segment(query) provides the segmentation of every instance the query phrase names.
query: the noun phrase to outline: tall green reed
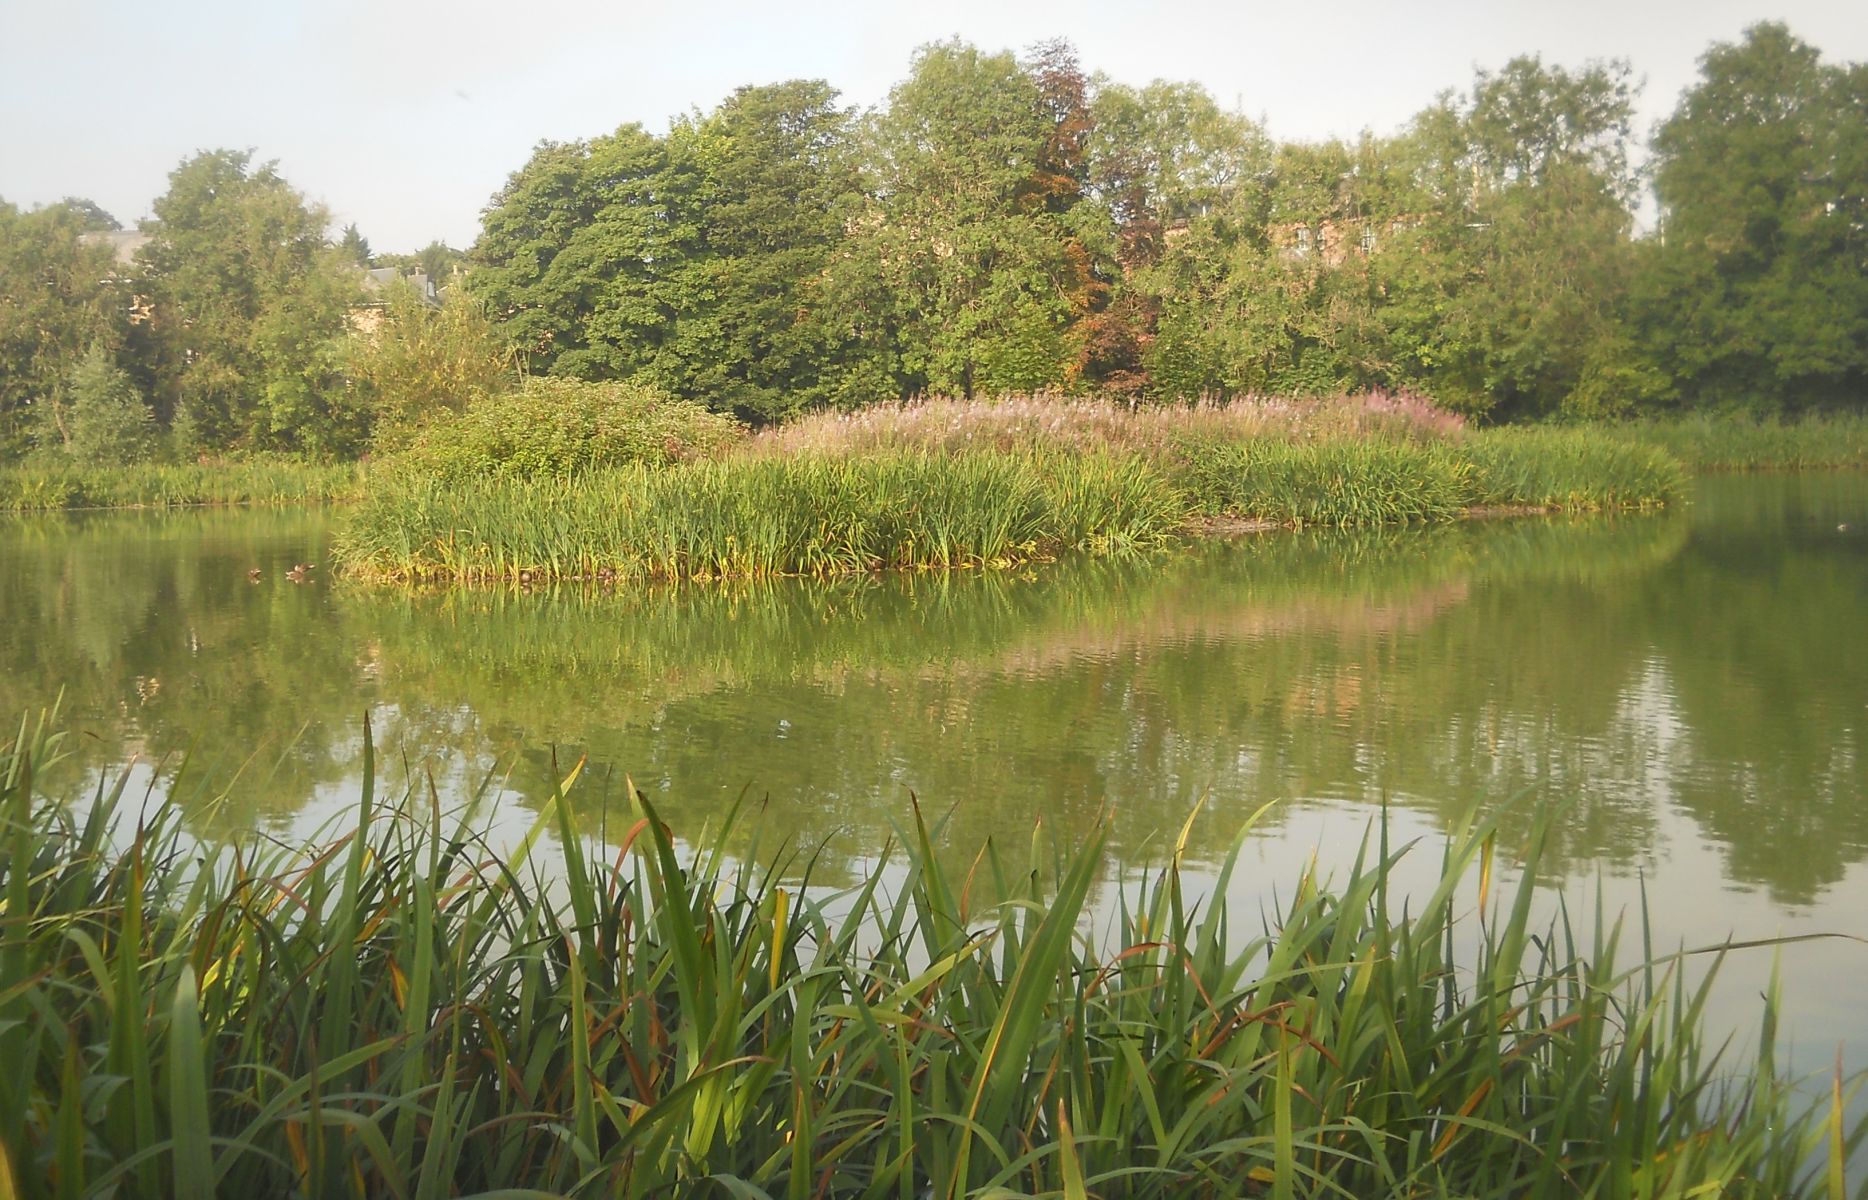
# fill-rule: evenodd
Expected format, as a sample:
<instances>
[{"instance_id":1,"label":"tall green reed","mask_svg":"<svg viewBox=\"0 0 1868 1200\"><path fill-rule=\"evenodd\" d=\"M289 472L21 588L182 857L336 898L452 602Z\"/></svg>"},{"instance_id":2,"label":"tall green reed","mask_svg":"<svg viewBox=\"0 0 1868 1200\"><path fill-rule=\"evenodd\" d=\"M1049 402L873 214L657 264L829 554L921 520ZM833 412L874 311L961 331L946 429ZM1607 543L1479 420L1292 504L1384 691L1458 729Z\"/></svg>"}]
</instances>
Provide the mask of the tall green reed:
<instances>
[{"instance_id":1,"label":"tall green reed","mask_svg":"<svg viewBox=\"0 0 1868 1200\"><path fill-rule=\"evenodd\" d=\"M1470 502L1469 471L1458 450L1446 444L1377 439L1353 440L1287 441L1269 439L1243 442L1189 441L1180 445L1178 478L1203 514L1253 517L1286 526L1360 526L1444 520L1457 516Z\"/></svg>"},{"instance_id":2,"label":"tall green reed","mask_svg":"<svg viewBox=\"0 0 1868 1200\"><path fill-rule=\"evenodd\" d=\"M354 815L306 846L248 833L206 846L183 834L175 805L139 802L119 779L76 806L41 796L34 782L59 752L59 733L27 723L0 763L0 1055L0 1189L21 1196L727 1195L739 1197L1180 1196L1842 1196L1829 1181L1864 1133L1840 1129L1843 1094L1802 1106L1774 1069L1774 1005L1767 1003L1756 1059L1710 1048L1701 1028L1710 979L1690 983L1678 956L1619 967L1620 924L1535 920L1536 836L1513 892L1497 886L1498 826L1478 817L1452 830L1430 895L1393 894L1393 866L1410 851L1377 834L1341 881L1300 873L1282 909L1262 925L1236 926L1221 897L1240 864L1235 850L1203 896L1174 848L1162 864L1109 882L1100 830L1075 848L987 846L964 877L949 874L917 812L886 868L837 893L816 887L802 851L785 874L765 868L756 813L685 843L640 796L630 824L593 843L577 835L574 768L559 774L529 834L506 848L477 833L485 799L447 815L421 780L383 800L368 732Z\"/></svg>"},{"instance_id":3,"label":"tall green reed","mask_svg":"<svg viewBox=\"0 0 1868 1200\"><path fill-rule=\"evenodd\" d=\"M1162 477L1141 461L1095 457L1043 459L1028 456L891 454L865 458L800 458L691 463L664 469L634 467L548 479L497 479L471 485L445 484L422 476L379 481L342 527L337 549L340 560L358 574L395 578L570 577L673 580L826 575L890 568L985 566L1043 558L1065 548L1140 547L1163 542L1180 519L1178 496Z\"/></svg>"},{"instance_id":4,"label":"tall green reed","mask_svg":"<svg viewBox=\"0 0 1868 1200\"><path fill-rule=\"evenodd\" d=\"M1460 449L1471 467L1471 504L1577 511L1646 507L1673 502L1686 492L1687 476L1681 464L1661 448L1630 441L1598 428L1511 427L1483 431L1468 437Z\"/></svg>"},{"instance_id":5,"label":"tall green reed","mask_svg":"<svg viewBox=\"0 0 1868 1200\"><path fill-rule=\"evenodd\" d=\"M1662 449L1697 471L1787 470L1868 466L1868 414L1833 413L1808 415L1789 420L1703 415L1632 422L1612 429L1617 436Z\"/></svg>"},{"instance_id":6,"label":"tall green reed","mask_svg":"<svg viewBox=\"0 0 1868 1200\"><path fill-rule=\"evenodd\" d=\"M345 516L336 546L340 561L357 575L396 580L554 579L679 580L833 575L882 569L1001 565L1043 559L1067 549L1107 550L1154 546L1173 540L1197 516L1232 516L1288 526L1359 526L1445 520L1483 505L1573 510L1662 504L1679 494L1683 476L1665 453L1596 434L1513 430L1442 442L1390 438L1232 441L1186 436L1161 456L1130 452L928 451L742 457L657 468L639 466L542 478L495 477L469 482L379 471L363 502Z\"/></svg>"}]
</instances>

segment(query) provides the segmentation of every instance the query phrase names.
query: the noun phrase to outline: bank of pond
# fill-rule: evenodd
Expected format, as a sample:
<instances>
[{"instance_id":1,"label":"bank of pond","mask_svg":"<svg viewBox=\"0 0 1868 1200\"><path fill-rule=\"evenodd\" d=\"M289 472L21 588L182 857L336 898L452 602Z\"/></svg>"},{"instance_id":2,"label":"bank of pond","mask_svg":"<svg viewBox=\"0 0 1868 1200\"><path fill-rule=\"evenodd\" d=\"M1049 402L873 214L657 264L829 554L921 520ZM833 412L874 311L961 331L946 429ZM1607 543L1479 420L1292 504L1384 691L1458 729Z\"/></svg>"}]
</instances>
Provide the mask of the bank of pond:
<instances>
[{"instance_id":1,"label":"bank of pond","mask_svg":"<svg viewBox=\"0 0 1868 1200\"><path fill-rule=\"evenodd\" d=\"M1766 995L1754 1054L1714 1045L1700 1026L1716 964L1733 946L1659 954L1630 921L1533 916L1545 819L1523 839L1501 838L1496 815L1459 820L1441 846L1393 845L1377 822L1351 870L1327 882L1295 863L1278 911L1238 923L1182 874L1183 845L1163 839L1153 865L1110 875L1100 822L1080 844L991 845L961 874L943 865L937 823L914 811L893 848L854 884L814 885L810 847L761 845L756 812L705 830L671 828L643 796L619 825L587 837L569 799L579 768L555 762L535 824L503 839L487 834L483 801L444 814L421 783L382 797L368 734L351 813L305 844L243 833L204 843L184 830L179 805L140 803L125 774L74 804L38 787L63 750L56 717L27 723L0 758L0 1186L16 1196L555 1195L1234 1197L1516 1195L1843 1197L1843 1163L1868 1130L1845 1127L1850 1080L1800 1090L1778 1072L1774 999ZM1441 860L1427 891L1403 895L1396 869L1421 854ZM1217 871L1221 894L1252 821Z\"/></svg>"},{"instance_id":2,"label":"bank of pond","mask_svg":"<svg viewBox=\"0 0 1868 1200\"><path fill-rule=\"evenodd\" d=\"M1066 552L1149 548L1210 533L1269 527L1348 527L1437 522L1468 515L1651 508L1679 501L1692 471L1868 464L1868 419L1818 417L1793 425L1695 419L1599 427L1509 427L1479 430L1415 397L1371 396L1132 409L1095 401L1032 397L977 402L929 401L818 415L750 435L727 418L637 387L538 380L509 395L483 398L402 438L370 465L318 466L281 460L86 470L47 464L0 471L0 507L49 509L92 506L347 500L335 549L339 566L358 577L392 581L657 581L831 575L881 570L1002 566L1049 559Z\"/></svg>"}]
</instances>

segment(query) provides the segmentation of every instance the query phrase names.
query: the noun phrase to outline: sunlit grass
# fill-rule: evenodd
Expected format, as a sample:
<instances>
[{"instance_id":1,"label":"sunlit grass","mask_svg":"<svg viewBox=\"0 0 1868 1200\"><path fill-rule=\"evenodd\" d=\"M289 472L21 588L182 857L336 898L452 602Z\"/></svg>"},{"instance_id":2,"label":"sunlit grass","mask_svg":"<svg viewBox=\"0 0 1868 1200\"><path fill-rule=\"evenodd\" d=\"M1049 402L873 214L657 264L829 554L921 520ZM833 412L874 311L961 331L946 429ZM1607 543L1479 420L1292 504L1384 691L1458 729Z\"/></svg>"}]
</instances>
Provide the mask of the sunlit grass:
<instances>
[{"instance_id":1,"label":"sunlit grass","mask_svg":"<svg viewBox=\"0 0 1868 1200\"><path fill-rule=\"evenodd\" d=\"M449 484L421 477L381 480L346 518L337 547L340 562L357 574L398 579L564 578L677 580L829 575L892 568L999 566L1047 557L1063 549L1154 546L1168 537L1181 517L1177 494L1162 476L1140 460L1102 457L1045 459L993 454L942 456L897 453L845 458L803 457L684 464L662 469L637 467L540 480L493 479L471 484Z\"/></svg>"},{"instance_id":2,"label":"sunlit grass","mask_svg":"<svg viewBox=\"0 0 1868 1200\"><path fill-rule=\"evenodd\" d=\"M1636 422L1615 429L1621 436L1661 448L1696 471L1785 470L1868 466L1868 414L1818 414L1790 420L1753 420L1740 417L1701 416Z\"/></svg>"},{"instance_id":3,"label":"sunlit grass","mask_svg":"<svg viewBox=\"0 0 1868 1200\"><path fill-rule=\"evenodd\" d=\"M1446 520L1487 505L1571 511L1664 504L1678 495L1684 476L1664 453L1598 434L1572 431L1505 430L1440 441L1388 437L1242 440L1181 436L1148 453L1097 446L1086 449L923 449L749 456L655 468L640 466L531 479L496 476L464 482L381 470L362 502L343 517L336 548L341 563L355 575L394 580L564 579L666 580L817 576L878 570L1006 565L1052 557L1061 551L1153 547L1185 535L1200 517L1231 517L1284 526L1367 526Z\"/></svg>"},{"instance_id":4,"label":"sunlit grass","mask_svg":"<svg viewBox=\"0 0 1868 1200\"><path fill-rule=\"evenodd\" d=\"M1687 475L1681 464L1661 448L1622 440L1604 431L1584 428L1509 427L1482 431L1468 438L1459 449L1471 466L1471 504L1577 511L1648 507L1674 501L1686 491Z\"/></svg>"},{"instance_id":5,"label":"sunlit grass","mask_svg":"<svg viewBox=\"0 0 1868 1200\"><path fill-rule=\"evenodd\" d=\"M1377 437L1404 440L1437 440L1456 437L1466 428L1464 418L1414 394L1378 392L1322 398L1243 397L1226 402L1131 405L1093 398L1038 394L975 399L929 398L812 414L760 432L745 447L750 455L855 454L908 450L947 453L993 450L1008 452L1132 452L1164 456L1183 441L1328 440Z\"/></svg>"},{"instance_id":6,"label":"sunlit grass","mask_svg":"<svg viewBox=\"0 0 1868 1200\"><path fill-rule=\"evenodd\" d=\"M789 872L764 871L755 814L686 843L639 797L633 820L594 845L576 836L574 769L552 790L531 834L503 853L477 834L474 814L441 814L423 783L383 801L368 740L353 817L306 846L249 834L206 848L184 835L175 806L140 812L119 781L75 808L39 795L33 786L59 748L43 720L0 759L0 1148L0 1187L22 1196L200 1196L707 1195L744 1197L1741 1196L1817 1196L1860 1132L1840 1128L1846 1088L1806 1108L1776 1073L1774 1009L1767 999L1756 1058L1713 1049L1700 1031L1707 988L1646 947L1623 968L1621 926L1533 920L1539 844L1508 848L1483 818L1452 830L1429 895L1391 895L1395 862L1433 849L1390 846L1378 829L1351 871L1332 882L1295 869L1279 912L1243 925L1199 898L1166 844L1158 866L1110 879L1100 825L1066 851L1037 831L1027 849L989 845L964 877L949 876L920 817L909 819L888 870L834 893L811 885L809 848L795 847ZM1520 881L1503 890L1498 863L1522 850Z\"/></svg>"},{"instance_id":7,"label":"sunlit grass","mask_svg":"<svg viewBox=\"0 0 1868 1200\"><path fill-rule=\"evenodd\" d=\"M196 464L144 464L109 467L85 467L47 462L36 462L0 468L0 510L48 511L66 509L248 504L287 504L352 499L364 489L365 469L357 464L318 464L273 458Z\"/></svg>"}]
</instances>

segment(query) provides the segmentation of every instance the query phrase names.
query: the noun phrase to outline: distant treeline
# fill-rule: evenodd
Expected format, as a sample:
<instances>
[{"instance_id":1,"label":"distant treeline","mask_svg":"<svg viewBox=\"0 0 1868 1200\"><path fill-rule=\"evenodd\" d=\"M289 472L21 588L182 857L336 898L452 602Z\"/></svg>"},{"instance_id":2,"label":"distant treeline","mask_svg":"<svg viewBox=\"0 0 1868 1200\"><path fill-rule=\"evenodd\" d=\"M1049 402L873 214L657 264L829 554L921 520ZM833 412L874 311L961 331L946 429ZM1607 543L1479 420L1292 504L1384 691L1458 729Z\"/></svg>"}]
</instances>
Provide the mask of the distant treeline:
<instances>
[{"instance_id":1,"label":"distant treeline","mask_svg":"<svg viewBox=\"0 0 1868 1200\"><path fill-rule=\"evenodd\" d=\"M1631 128L1635 85L1625 62L1571 69L1521 57L1440 98L1393 137L1283 144L1191 83L1126 86L1086 72L1065 42L994 55L957 41L925 46L880 109L855 111L822 81L747 87L656 134L632 124L586 142L543 143L491 201L472 250L375 257L355 227L332 239L328 217L246 153L205 153L178 167L131 262L84 234L115 223L83 200L23 213L0 203L0 454L58 445L107 459L163 442L183 450L264 449L343 455L365 447L376 422L399 423L488 386L506 370L642 383L760 423L808 410L928 393L960 396L1050 390L1166 402L1252 393L1318 394L1377 387L1421 391L1451 409L1493 419L1596 418L1702 409L1774 414L1864 406L1868 380L1868 65L1828 63L1780 24L1762 24L1704 54L1699 79L1644 143ZM387 311L359 320L363 264L457 276L446 303L374 294ZM1657 219L1636 231L1650 187Z\"/></svg>"}]
</instances>

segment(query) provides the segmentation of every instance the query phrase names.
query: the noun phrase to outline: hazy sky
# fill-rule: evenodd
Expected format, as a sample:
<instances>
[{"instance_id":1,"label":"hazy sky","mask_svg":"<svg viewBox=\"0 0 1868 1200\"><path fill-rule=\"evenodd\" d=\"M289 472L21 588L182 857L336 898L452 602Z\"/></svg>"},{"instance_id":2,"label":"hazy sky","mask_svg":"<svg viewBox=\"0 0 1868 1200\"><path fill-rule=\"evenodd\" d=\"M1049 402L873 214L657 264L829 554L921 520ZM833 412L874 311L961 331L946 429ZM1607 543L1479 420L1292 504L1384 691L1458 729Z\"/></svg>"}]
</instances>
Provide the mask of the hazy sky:
<instances>
[{"instance_id":1,"label":"hazy sky","mask_svg":"<svg viewBox=\"0 0 1868 1200\"><path fill-rule=\"evenodd\" d=\"M632 119L658 130L677 112L710 107L738 84L823 77L859 106L881 102L918 45L957 34L987 49L1020 48L1050 36L1073 40L1086 67L1135 84L1159 77L1200 81L1222 102L1266 120L1274 136L1309 139L1393 130L1445 88L1466 86L1475 66L1497 66L1519 52L1573 65L1590 58L1627 57L1646 81L1639 130L1670 109L1711 40L1732 40L1752 21L1780 18L1833 60L1868 60L1868 3L1863 0L1510 0L1176 3L986 0L900 5L820 0L649 3L567 0L0 0L0 198L25 206L88 195L127 223L145 215L175 164L198 148L253 147L342 222L355 220L378 250L409 250L436 237L464 246L476 235L479 208L539 140L596 136Z\"/></svg>"}]
</instances>

